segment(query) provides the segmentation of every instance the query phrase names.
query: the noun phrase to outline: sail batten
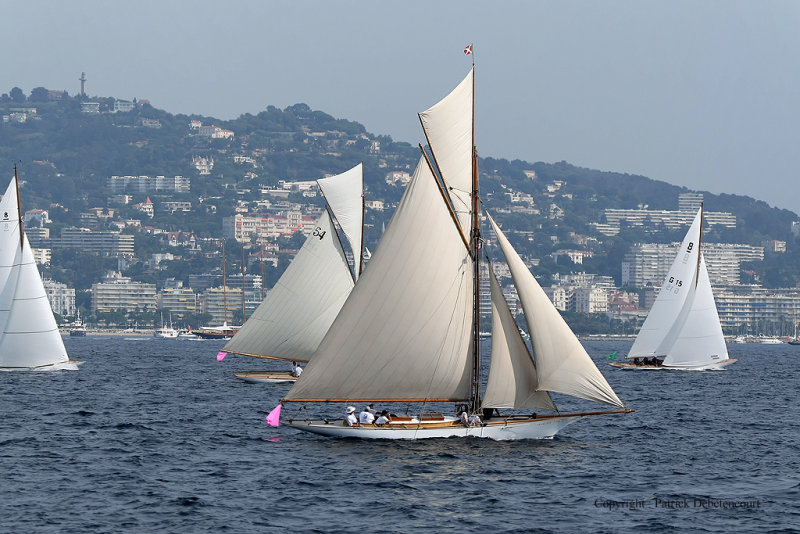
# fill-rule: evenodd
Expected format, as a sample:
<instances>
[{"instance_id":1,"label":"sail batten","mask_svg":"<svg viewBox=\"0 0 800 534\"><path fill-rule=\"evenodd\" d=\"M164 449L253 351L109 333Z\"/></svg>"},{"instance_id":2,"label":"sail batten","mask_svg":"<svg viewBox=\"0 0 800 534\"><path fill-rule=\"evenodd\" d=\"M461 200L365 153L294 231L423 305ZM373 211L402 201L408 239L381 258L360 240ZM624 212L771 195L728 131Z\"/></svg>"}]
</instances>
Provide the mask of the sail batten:
<instances>
[{"instance_id":1,"label":"sail batten","mask_svg":"<svg viewBox=\"0 0 800 534\"><path fill-rule=\"evenodd\" d=\"M539 385L538 390L563 393L568 395L618 406L624 406L605 379L571 330L493 219L489 215L489 221L495 233L510 270L522 304L524 313L530 332Z\"/></svg>"},{"instance_id":2,"label":"sail batten","mask_svg":"<svg viewBox=\"0 0 800 534\"><path fill-rule=\"evenodd\" d=\"M359 281L301 376L284 400L318 399L469 399L471 368L472 267L469 251L465 249L438 190L434 177L424 159L420 158L419 163L392 220Z\"/></svg>"},{"instance_id":3,"label":"sail batten","mask_svg":"<svg viewBox=\"0 0 800 534\"><path fill-rule=\"evenodd\" d=\"M281 277L249 319L221 350L232 353L244 353L272 359L291 361L307 361L319 344L338 313L354 285L346 257L329 214L325 212L320 216L316 226Z\"/></svg>"}]
</instances>

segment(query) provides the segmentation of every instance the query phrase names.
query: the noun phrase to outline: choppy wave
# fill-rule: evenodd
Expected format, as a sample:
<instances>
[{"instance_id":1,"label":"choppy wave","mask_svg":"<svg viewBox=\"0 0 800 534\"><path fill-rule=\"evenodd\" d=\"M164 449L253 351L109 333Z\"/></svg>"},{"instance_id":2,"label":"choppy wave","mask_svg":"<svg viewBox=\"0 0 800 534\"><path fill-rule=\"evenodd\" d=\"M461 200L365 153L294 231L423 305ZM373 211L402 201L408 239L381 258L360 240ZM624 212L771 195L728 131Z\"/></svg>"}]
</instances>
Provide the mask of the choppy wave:
<instances>
[{"instance_id":1,"label":"choppy wave","mask_svg":"<svg viewBox=\"0 0 800 534\"><path fill-rule=\"evenodd\" d=\"M264 417L286 391L286 384L247 384L234 378L231 371L257 367L263 363L233 356L216 363L219 342L187 343L167 340L98 338L66 339L71 357L87 361L78 372L2 373L0 397L4 411L0 424L0 530L11 532L483 532L544 532L791 531L799 524L800 471L794 369L797 346L736 345L738 363L721 373L643 373L614 370L604 365L610 352L627 350L624 343L592 342L586 346L621 398L638 412L628 416L586 419L568 428L553 440L516 442L453 439L412 442L372 442L324 439L285 427L266 427ZM341 407L308 406L307 411L336 418ZM555 396L564 411L592 406Z\"/></svg>"}]
</instances>

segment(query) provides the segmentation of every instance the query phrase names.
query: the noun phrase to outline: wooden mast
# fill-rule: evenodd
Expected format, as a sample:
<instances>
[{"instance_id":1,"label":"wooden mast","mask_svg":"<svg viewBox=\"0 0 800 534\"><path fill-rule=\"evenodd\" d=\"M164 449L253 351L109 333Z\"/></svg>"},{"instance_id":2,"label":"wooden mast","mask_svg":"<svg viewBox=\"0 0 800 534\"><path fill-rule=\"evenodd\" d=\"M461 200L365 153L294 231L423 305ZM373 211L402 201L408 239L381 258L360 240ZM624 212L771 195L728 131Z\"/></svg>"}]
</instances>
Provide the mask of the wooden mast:
<instances>
[{"instance_id":1,"label":"wooden mast","mask_svg":"<svg viewBox=\"0 0 800 534\"><path fill-rule=\"evenodd\" d=\"M365 189L364 182L363 163L362 166L362 192L361 196L362 202L361 234L361 239L359 255L359 259L358 276L360 277L362 273L364 264L364 239L365 217Z\"/></svg>"},{"instance_id":2,"label":"wooden mast","mask_svg":"<svg viewBox=\"0 0 800 534\"><path fill-rule=\"evenodd\" d=\"M24 239L23 222L21 210L21 206L19 190L19 183L17 171L17 166L15 163L14 168L15 184L17 203L18 218L19 224L18 223L19 228L20 248L23 248Z\"/></svg>"},{"instance_id":3,"label":"wooden mast","mask_svg":"<svg viewBox=\"0 0 800 534\"><path fill-rule=\"evenodd\" d=\"M260 258L261 278L262 276L261 285L261 300L263 301L265 296L264 289L265 282L264 279L264 267L263 256L264 246L262 241L260 248Z\"/></svg>"},{"instance_id":4,"label":"wooden mast","mask_svg":"<svg viewBox=\"0 0 800 534\"><path fill-rule=\"evenodd\" d=\"M472 64L473 73L472 80L472 156L471 166L472 170L472 199L473 225L471 238L472 246L474 296L473 307L473 377L471 403L472 412L476 413L480 407L480 386L481 368L480 345L480 263L478 253L480 237L478 203L478 188L477 155L475 143L475 76L474 53L473 51Z\"/></svg>"},{"instance_id":5,"label":"wooden mast","mask_svg":"<svg viewBox=\"0 0 800 534\"><path fill-rule=\"evenodd\" d=\"M246 268L244 243L242 246L242 308L243 320L242 325L246 320L246 312L245 283L245 278Z\"/></svg>"},{"instance_id":6,"label":"wooden mast","mask_svg":"<svg viewBox=\"0 0 800 534\"><path fill-rule=\"evenodd\" d=\"M222 243L222 251L223 283L223 295L224 317L224 325L227 326L227 307L226 284L226 268L225 245L225 241L223 238Z\"/></svg>"}]
</instances>

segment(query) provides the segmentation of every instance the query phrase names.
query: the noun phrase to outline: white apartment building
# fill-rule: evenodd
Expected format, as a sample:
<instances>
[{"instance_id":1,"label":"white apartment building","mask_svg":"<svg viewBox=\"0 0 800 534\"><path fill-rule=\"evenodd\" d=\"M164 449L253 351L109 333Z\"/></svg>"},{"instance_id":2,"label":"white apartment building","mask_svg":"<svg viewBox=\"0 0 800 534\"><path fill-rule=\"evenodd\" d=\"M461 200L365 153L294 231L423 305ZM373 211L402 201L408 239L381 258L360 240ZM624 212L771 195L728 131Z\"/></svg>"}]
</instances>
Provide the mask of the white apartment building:
<instances>
[{"instance_id":1,"label":"white apartment building","mask_svg":"<svg viewBox=\"0 0 800 534\"><path fill-rule=\"evenodd\" d=\"M128 187L134 192L145 193L157 191L178 192L190 192L191 178L181 176L167 177L162 175L158 176L115 176L108 177L107 184L108 188L114 193L124 193Z\"/></svg>"},{"instance_id":2,"label":"white apartment building","mask_svg":"<svg viewBox=\"0 0 800 534\"><path fill-rule=\"evenodd\" d=\"M714 295L721 323L726 333L738 333L784 335L794 335L794 326L800 322L800 288L770 289L755 285L740 285L715 288Z\"/></svg>"},{"instance_id":3,"label":"white apartment building","mask_svg":"<svg viewBox=\"0 0 800 534\"><path fill-rule=\"evenodd\" d=\"M192 289L179 287L177 288L166 288L158 293L158 304L159 308L166 309L170 311L173 315L179 318L196 314L198 309L197 295Z\"/></svg>"},{"instance_id":4,"label":"white apartment building","mask_svg":"<svg viewBox=\"0 0 800 534\"><path fill-rule=\"evenodd\" d=\"M91 308L93 313L102 312L110 312L116 310L127 312L156 311L156 286L152 284L132 281L129 277L122 277L119 273L110 273L100 282L92 285L92 301Z\"/></svg>"},{"instance_id":5,"label":"white apartment building","mask_svg":"<svg viewBox=\"0 0 800 534\"><path fill-rule=\"evenodd\" d=\"M679 243L663 244L647 243L634 245L624 258L622 264L622 286L643 287L648 284L657 286L661 285L677 253ZM741 244L704 243L702 251L708 268L711 285L723 285L738 284L740 280L740 262L764 261L764 248Z\"/></svg>"},{"instance_id":6,"label":"white apartment building","mask_svg":"<svg viewBox=\"0 0 800 534\"><path fill-rule=\"evenodd\" d=\"M595 224L598 230L609 235L617 235L607 233L608 229L618 233L622 220L631 226L647 229L656 229L662 225L667 228L673 230L690 226L694 219L697 211L678 211L635 209L616 209L608 208L604 210L607 226L600 224ZM703 217L704 223L710 226L718 225L730 228L736 228L736 218L733 214L726 212L715 212L705 211Z\"/></svg>"},{"instance_id":7,"label":"white apartment building","mask_svg":"<svg viewBox=\"0 0 800 534\"><path fill-rule=\"evenodd\" d=\"M608 290L603 287L593 287L589 288L575 288L572 292L570 300L570 310L580 313L604 313L608 311Z\"/></svg>"},{"instance_id":8,"label":"white apartment building","mask_svg":"<svg viewBox=\"0 0 800 534\"><path fill-rule=\"evenodd\" d=\"M63 316L73 316L76 314L75 293L75 289L67 287L65 284L53 281L46 278L43 282L44 289L54 313Z\"/></svg>"},{"instance_id":9,"label":"white apartment building","mask_svg":"<svg viewBox=\"0 0 800 534\"><path fill-rule=\"evenodd\" d=\"M216 287L205 290L199 297L201 312L212 315L212 320L205 326L221 326L224 322L232 325L234 310L242 310L242 294L241 289L228 287L226 290L221 287Z\"/></svg>"},{"instance_id":10,"label":"white apartment building","mask_svg":"<svg viewBox=\"0 0 800 534\"><path fill-rule=\"evenodd\" d=\"M238 213L232 217L223 217L223 235L228 238L232 237L241 242L249 242L253 237L258 241L273 240L281 236L290 236L299 231L307 235L311 233L316 225L319 214L304 214L298 210L291 210L280 214L258 213L244 214Z\"/></svg>"}]
</instances>

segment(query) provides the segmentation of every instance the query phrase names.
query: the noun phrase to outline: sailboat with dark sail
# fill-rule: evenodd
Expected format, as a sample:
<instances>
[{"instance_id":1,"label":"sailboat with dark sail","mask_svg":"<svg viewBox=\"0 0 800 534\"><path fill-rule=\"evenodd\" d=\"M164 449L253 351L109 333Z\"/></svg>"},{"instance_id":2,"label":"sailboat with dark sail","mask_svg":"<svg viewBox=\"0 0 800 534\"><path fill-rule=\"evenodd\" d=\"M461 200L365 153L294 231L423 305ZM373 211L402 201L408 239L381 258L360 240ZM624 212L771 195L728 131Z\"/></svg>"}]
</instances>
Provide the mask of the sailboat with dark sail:
<instances>
[{"instance_id":1,"label":"sailboat with dark sail","mask_svg":"<svg viewBox=\"0 0 800 534\"><path fill-rule=\"evenodd\" d=\"M378 439L409 439L474 436L500 440L550 438L568 424L590 416L633 412L621 402L494 221L488 217L516 284L530 332L534 352L531 356L495 279L490 273L492 293L492 361L483 394L481 373L479 295L480 256L483 248L480 231L477 162L474 140L474 64L468 75L447 97L419 115L429 148L422 155L406 191L369 264L300 377L282 401L286 403L419 403L419 411L409 416L392 416L387 424L350 425L340 419L289 419L293 428L327 436ZM531 411L554 409L551 391L613 405L618 409L590 412L538 414ZM425 413L434 405L455 402L457 414ZM484 417L497 409L519 409L525 414Z\"/></svg>"},{"instance_id":2,"label":"sailboat with dark sail","mask_svg":"<svg viewBox=\"0 0 800 534\"><path fill-rule=\"evenodd\" d=\"M363 267L363 230L364 208L362 163L345 172L317 181L329 207L319 218L314 229L283 274L250 318L223 348L220 354L231 353L260 358L306 363L313 354L350 293ZM236 371L235 376L249 382L294 382L297 378L297 371ZM334 218L339 225L353 252L354 264L351 271L342 243L337 233Z\"/></svg>"}]
</instances>

